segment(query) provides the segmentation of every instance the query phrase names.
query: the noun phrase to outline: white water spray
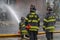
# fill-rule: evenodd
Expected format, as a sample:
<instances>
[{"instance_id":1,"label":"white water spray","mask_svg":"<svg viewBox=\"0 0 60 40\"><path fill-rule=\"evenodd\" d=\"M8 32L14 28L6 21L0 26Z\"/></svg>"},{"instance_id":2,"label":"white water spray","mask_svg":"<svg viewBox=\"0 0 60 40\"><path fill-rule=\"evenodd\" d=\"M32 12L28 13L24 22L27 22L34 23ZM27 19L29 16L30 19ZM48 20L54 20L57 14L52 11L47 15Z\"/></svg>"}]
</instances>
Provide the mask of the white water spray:
<instances>
[{"instance_id":1,"label":"white water spray","mask_svg":"<svg viewBox=\"0 0 60 40\"><path fill-rule=\"evenodd\" d=\"M16 19L19 24L20 21L17 16L15 11L8 5L4 5L7 7L5 8L9 8L8 9L11 13Z\"/></svg>"}]
</instances>

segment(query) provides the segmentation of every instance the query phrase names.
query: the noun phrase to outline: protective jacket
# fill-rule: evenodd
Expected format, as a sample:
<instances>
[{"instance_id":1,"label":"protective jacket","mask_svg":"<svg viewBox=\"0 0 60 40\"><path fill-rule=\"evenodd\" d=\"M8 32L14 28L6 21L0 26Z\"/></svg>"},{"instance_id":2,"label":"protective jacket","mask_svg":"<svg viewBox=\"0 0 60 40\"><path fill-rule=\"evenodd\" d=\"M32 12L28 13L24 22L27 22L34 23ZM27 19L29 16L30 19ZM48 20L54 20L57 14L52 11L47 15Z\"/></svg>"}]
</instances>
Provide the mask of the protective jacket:
<instances>
[{"instance_id":1,"label":"protective jacket","mask_svg":"<svg viewBox=\"0 0 60 40\"><path fill-rule=\"evenodd\" d=\"M44 30L49 32L53 32L55 28L55 26L54 26L56 21L56 17L55 17L54 13L47 13L43 21L43 28Z\"/></svg>"},{"instance_id":2,"label":"protective jacket","mask_svg":"<svg viewBox=\"0 0 60 40\"><path fill-rule=\"evenodd\" d=\"M38 31L40 24L40 19L38 15L34 12L30 12L32 13L28 14L26 18L25 17L26 21L26 25L30 24L29 25L31 26L29 30L32 31Z\"/></svg>"},{"instance_id":3,"label":"protective jacket","mask_svg":"<svg viewBox=\"0 0 60 40\"><path fill-rule=\"evenodd\" d=\"M22 21L19 25L19 27L21 34L27 34L28 33L26 29L25 23L23 22Z\"/></svg>"}]
</instances>

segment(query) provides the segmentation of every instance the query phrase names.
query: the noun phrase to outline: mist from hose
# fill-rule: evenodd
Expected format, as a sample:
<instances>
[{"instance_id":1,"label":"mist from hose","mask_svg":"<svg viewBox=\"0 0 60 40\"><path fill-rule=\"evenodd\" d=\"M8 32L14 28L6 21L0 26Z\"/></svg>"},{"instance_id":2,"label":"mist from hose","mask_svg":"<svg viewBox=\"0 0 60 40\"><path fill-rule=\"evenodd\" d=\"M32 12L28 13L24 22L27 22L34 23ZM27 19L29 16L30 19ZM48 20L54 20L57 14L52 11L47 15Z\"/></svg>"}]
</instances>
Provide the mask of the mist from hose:
<instances>
[{"instance_id":1,"label":"mist from hose","mask_svg":"<svg viewBox=\"0 0 60 40\"><path fill-rule=\"evenodd\" d=\"M17 16L15 11L13 10L11 6L5 4L6 7L16 19L19 24L20 21Z\"/></svg>"}]
</instances>

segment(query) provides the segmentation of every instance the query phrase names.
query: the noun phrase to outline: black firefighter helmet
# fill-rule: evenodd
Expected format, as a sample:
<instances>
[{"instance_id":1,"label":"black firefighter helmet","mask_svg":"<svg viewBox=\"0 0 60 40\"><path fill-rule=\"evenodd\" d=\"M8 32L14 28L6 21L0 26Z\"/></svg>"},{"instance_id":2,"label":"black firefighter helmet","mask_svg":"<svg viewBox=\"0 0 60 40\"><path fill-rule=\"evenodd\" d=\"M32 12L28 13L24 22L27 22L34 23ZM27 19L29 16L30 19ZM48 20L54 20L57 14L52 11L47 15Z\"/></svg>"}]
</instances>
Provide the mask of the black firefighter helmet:
<instances>
[{"instance_id":1,"label":"black firefighter helmet","mask_svg":"<svg viewBox=\"0 0 60 40\"><path fill-rule=\"evenodd\" d=\"M51 7L48 7L47 10L49 11L53 11Z\"/></svg>"},{"instance_id":2,"label":"black firefighter helmet","mask_svg":"<svg viewBox=\"0 0 60 40\"><path fill-rule=\"evenodd\" d=\"M24 20L26 19L23 17L21 17L22 22Z\"/></svg>"},{"instance_id":3,"label":"black firefighter helmet","mask_svg":"<svg viewBox=\"0 0 60 40\"><path fill-rule=\"evenodd\" d=\"M30 8L30 12L35 12L36 10L35 5L31 5Z\"/></svg>"}]
</instances>

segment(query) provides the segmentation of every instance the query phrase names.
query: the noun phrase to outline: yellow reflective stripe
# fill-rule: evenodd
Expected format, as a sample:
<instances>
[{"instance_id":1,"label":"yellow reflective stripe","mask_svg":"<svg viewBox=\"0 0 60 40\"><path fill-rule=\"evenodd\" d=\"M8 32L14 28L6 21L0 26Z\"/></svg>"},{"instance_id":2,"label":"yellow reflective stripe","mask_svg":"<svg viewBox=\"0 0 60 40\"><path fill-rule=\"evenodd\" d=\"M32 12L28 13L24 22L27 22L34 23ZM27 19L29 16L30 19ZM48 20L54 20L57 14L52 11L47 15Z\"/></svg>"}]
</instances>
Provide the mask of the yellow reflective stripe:
<instances>
[{"instance_id":1,"label":"yellow reflective stripe","mask_svg":"<svg viewBox=\"0 0 60 40\"><path fill-rule=\"evenodd\" d=\"M31 20L28 20L28 22L31 22Z\"/></svg>"},{"instance_id":2,"label":"yellow reflective stripe","mask_svg":"<svg viewBox=\"0 0 60 40\"><path fill-rule=\"evenodd\" d=\"M28 20L28 22L38 22L38 20Z\"/></svg>"},{"instance_id":3,"label":"yellow reflective stripe","mask_svg":"<svg viewBox=\"0 0 60 40\"><path fill-rule=\"evenodd\" d=\"M43 28L46 28L44 25Z\"/></svg>"},{"instance_id":4,"label":"yellow reflective stripe","mask_svg":"<svg viewBox=\"0 0 60 40\"><path fill-rule=\"evenodd\" d=\"M31 26L31 29L39 29L39 27L37 26Z\"/></svg>"},{"instance_id":5,"label":"yellow reflective stripe","mask_svg":"<svg viewBox=\"0 0 60 40\"><path fill-rule=\"evenodd\" d=\"M35 17L36 18L37 18L36 14Z\"/></svg>"},{"instance_id":6,"label":"yellow reflective stripe","mask_svg":"<svg viewBox=\"0 0 60 40\"><path fill-rule=\"evenodd\" d=\"M32 22L38 22L38 20L32 20Z\"/></svg>"},{"instance_id":7,"label":"yellow reflective stripe","mask_svg":"<svg viewBox=\"0 0 60 40\"><path fill-rule=\"evenodd\" d=\"M25 20L28 20L28 18L25 18Z\"/></svg>"},{"instance_id":8,"label":"yellow reflective stripe","mask_svg":"<svg viewBox=\"0 0 60 40\"><path fill-rule=\"evenodd\" d=\"M29 15L29 17L33 17L33 15Z\"/></svg>"},{"instance_id":9,"label":"yellow reflective stripe","mask_svg":"<svg viewBox=\"0 0 60 40\"><path fill-rule=\"evenodd\" d=\"M46 22L48 22L48 20L46 19L43 20Z\"/></svg>"},{"instance_id":10,"label":"yellow reflective stripe","mask_svg":"<svg viewBox=\"0 0 60 40\"><path fill-rule=\"evenodd\" d=\"M30 14L34 14L36 13L32 13Z\"/></svg>"},{"instance_id":11,"label":"yellow reflective stripe","mask_svg":"<svg viewBox=\"0 0 60 40\"><path fill-rule=\"evenodd\" d=\"M50 18L54 18L56 17L53 16L49 17L50 20Z\"/></svg>"},{"instance_id":12,"label":"yellow reflective stripe","mask_svg":"<svg viewBox=\"0 0 60 40\"><path fill-rule=\"evenodd\" d=\"M56 19L52 19L48 20L44 19L45 22L51 22L56 21Z\"/></svg>"},{"instance_id":13,"label":"yellow reflective stripe","mask_svg":"<svg viewBox=\"0 0 60 40\"><path fill-rule=\"evenodd\" d=\"M37 29L28 29L32 31L37 31Z\"/></svg>"},{"instance_id":14,"label":"yellow reflective stripe","mask_svg":"<svg viewBox=\"0 0 60 40\"><path fill-rule=\"evenodd\" d=\"M47 21L49 22L56 21L56 19L51 19L49 20Z\"/></svg>"},{"instance_id":15,"label":"yellow reflective stripe","mask_svg":"<svg viewBox=\"0 0 60 40\"><path fill-rule=\"evenodd\" d=\"M56 27L53 26L49 26L51 27L47 27L44 29L54 29Z\"/></svg>"},{"instance_id":16,"label":"yellow reflective stripe","mask_svg":"<svg viewBox=\"0 0 60 40\"><path fill-rule=\"evenodd\" d=\"M53 32L55 28L54 26L50 26L50 27L43 26L43 28L48 29L49 29L49 32Z\"/></svg>"},{"instance_id":17,"label":"yellow reflective stripe","mask_svg":"<svg viewBox=\"0 0 60 40\"><path fill-rule=\"evenodd\" d=\"M54 29L52 29L48 32L54 32Z\"/></svg>"},{"instance_id":18,"label":"yellow reflective stripe","mask_svg":"<svg viewBox=\"0 0 60 40\"><path fill-rule=\"evenodd\" d=\"M22 30L22 32L27 32L27 30Z\"/></svg>"},{"instance_id":19,"label":"yellow reflective stripe","mask_svg":"<svg viewBox=\"0 0 60 40\"><path fill-rule=\"evenodd\" d=\"M40 18L38 18L38 21L40 21Z\"/></svg>"},{"instance_id":20,"label":"yellow reflective stripe","mask_svg":"<svg viewBox=\"0 0 60 40\"><path fill-rule=\"evenodd\" d=\"M28 30L34 31L38 31L36 30L39 29L39 27L37 26L30 26L32 27Z\"/></svg>"},{"instance_id":21,"label":"yellow reflective stripe","mask_svg":"<svg viewBox=\"0 0 60 40\"><path fill-rule=\"evenodd\" d=\"M26 25L21 25L24 27Z\"/></svg>"}]
</instances>

